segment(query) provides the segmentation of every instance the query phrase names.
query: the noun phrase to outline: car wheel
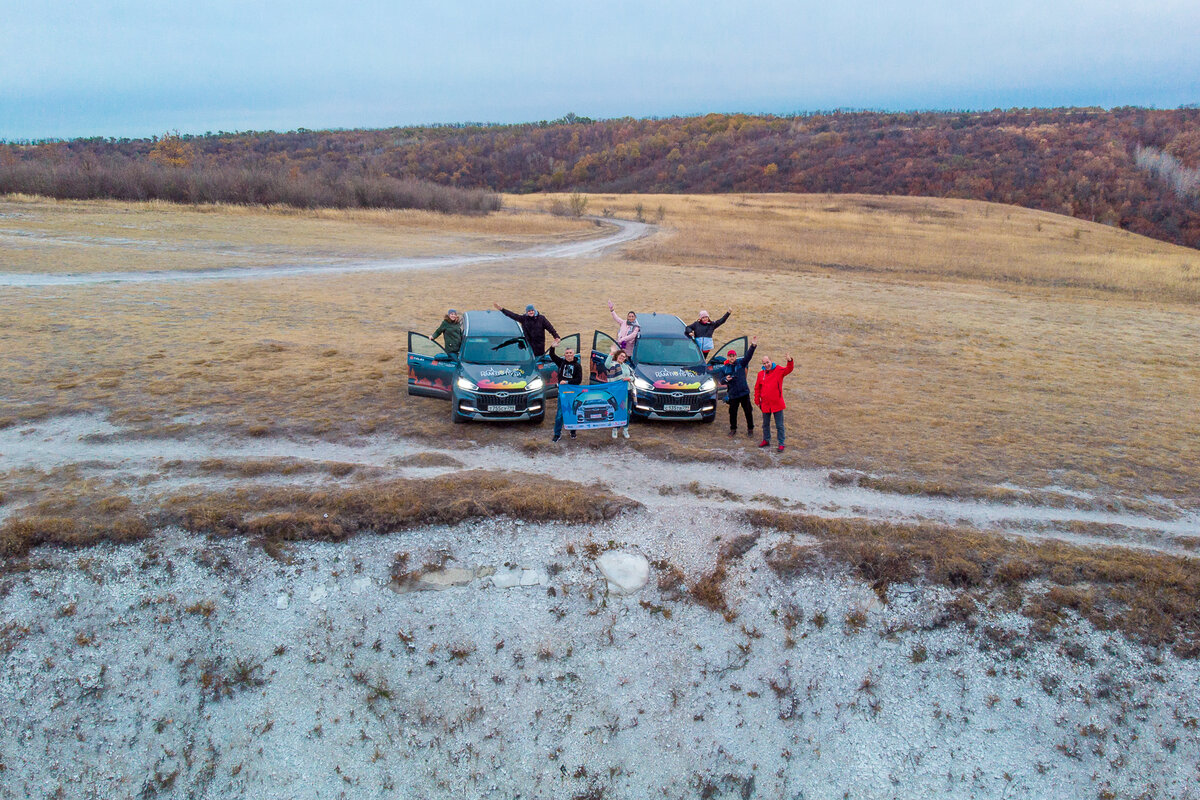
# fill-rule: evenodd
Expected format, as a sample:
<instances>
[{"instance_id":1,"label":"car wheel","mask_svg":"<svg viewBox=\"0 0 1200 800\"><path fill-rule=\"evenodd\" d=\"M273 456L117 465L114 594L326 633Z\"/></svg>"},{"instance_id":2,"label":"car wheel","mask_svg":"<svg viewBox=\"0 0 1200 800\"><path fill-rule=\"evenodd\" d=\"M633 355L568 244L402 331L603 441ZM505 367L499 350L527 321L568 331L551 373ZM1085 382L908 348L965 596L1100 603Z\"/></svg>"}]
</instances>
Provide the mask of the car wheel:
<instances>
[{"instance_id":1,"label":"car wheel","mask_svg":"<svg viewBox=\"0 0 1200 800\"><path fill-rule=\"evenodd\" d=\"M456 408L452 407L451 413L452 419L453 424L465 424L468 420L467 418L458 413Z\"/></svg>"},{"instance_id":2,"label":"car wheel","mask_svg":"<svg viewBox=\"0 0 1200 800\"><path fill-rule=\"evenodd\" d=\"M712 424L715 420L717 415L715 413L710 416L702 417L702 421L706 424Z\"/></svg>"},{"instance_id":3,"label":"car wheel","mask_svg":"<svg viewBox=\"0 0 1200 800\"><path fill-rule=\"evenodd\" d=\"M544 421L545 415L544 413L530 419L530 424L537 425L541 425Z\"/></svg>"}]
</instances>

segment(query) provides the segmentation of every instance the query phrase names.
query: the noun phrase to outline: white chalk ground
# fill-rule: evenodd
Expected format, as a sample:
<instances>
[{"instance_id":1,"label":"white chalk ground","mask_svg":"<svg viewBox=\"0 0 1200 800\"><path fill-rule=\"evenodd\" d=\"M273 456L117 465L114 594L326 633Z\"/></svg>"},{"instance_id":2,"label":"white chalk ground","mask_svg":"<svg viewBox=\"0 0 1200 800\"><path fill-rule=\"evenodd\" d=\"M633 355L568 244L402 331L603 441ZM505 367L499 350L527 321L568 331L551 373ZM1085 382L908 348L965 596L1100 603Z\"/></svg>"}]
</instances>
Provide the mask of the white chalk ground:
<instances>
[{"instance_id":1,"label":"white chalk ground","mask_svg":"<svg viewBox=\"0 0 1200 800\"><path fill-rule=\"evenodd\" d=\"M712 569L720 543L752 532L739 515L753 500L723 501L660 492L695 480L748 497L761 492L808 513L1009 522L1012 536L1096 512L890 496L853 487L831 487L821 473L661 463L619 451L571 451L531 459L504 447L452 452L468 467L512 468L584 482L597 478L647 506L604 525L527 524L503 519L296 546L287 565L239 541L211 541L168 528L143 545L36 551L39 568L0 579L0 797L155 797L896 798L1200 797L1200 664L1144 649L1084 624L1059 628L1053 641L1032 637L1025 617L981 615L976 628L937 620L948 593L915 586L894 587L885 606L863 583L834 571L781 580L763 561L780 534L765 534L731 569L725 585L733 620L660 590L661 563L633 595L610 594L587 543L677 565L692 582ZM94 418L73 418L0 431L0 459L9 469L83 464L83 473L130 479L130 492L170 491L195 478L170 477L169 460L285 456L378 465L430 447L375 438L347 445L281 440L123 440ZM410 568L441 559L477 578L437 591L394 592L388 578L397 553L408 553ZM1117 514L1135 535L1130 545L1172 550L1172 536L1197 531L1195 517L1180 509L1169 521ZM394 475L433 475L449 470L396 467ZM864 629L847 628L846 616L864 610ZM136 479L166 474L138 489Z\"/></svg>"}]
</instances>

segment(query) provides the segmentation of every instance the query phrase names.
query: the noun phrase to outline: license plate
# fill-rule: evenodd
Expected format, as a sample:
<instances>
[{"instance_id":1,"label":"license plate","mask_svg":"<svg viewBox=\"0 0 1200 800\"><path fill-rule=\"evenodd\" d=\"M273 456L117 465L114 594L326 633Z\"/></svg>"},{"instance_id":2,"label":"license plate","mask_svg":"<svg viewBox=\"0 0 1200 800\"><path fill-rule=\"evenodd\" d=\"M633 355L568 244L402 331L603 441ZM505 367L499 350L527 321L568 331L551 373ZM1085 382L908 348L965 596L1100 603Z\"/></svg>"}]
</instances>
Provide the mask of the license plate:
<instances>
[{"instance_id":1,"label":"license plate","mask_svg":"<svg viewBox=\"0 0 1200 800\"><path fill-rule=\"evenodd\" d=\"M664 404L663 410L668 412L675 411L677 412L682 411L691 411L691 406L684 404Z\"/></svg>"},{"instance_id":2,"label":"license plate","mask_svg":"<svg viewBox=\"0 0 1200 800\"><path fill-rule=\"evenodd\" d=\"M491 412L516 412L516 405L489 405L488 410Z\"/></svg>"}]
</instances>

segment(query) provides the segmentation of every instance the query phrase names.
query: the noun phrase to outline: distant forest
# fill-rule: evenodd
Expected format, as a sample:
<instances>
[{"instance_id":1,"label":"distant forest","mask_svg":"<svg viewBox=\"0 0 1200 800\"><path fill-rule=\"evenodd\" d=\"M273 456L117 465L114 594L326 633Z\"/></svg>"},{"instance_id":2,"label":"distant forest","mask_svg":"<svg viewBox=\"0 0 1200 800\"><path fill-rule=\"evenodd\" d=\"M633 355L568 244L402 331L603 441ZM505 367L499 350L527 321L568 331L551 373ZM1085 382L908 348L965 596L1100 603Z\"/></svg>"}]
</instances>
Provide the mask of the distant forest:
<instances>
[{"instance_id":1,"label":"distant forest","mask_svg":"<svg viewBox=\"0 0 1200 800\"><path fill-rule=\"evenodd\" d=\"M1118 108L896 113L842 112L792 116L712 115L680 118L594 120L572 114L555 121L517 125L464 124L375 130L214 133L136 140L103 138L0 144L0 192L19 191L65 197L150 195L191 201L282 202L294 205L398 205L401 185L412 194L443 186L475 193L428 202L442 210L487 210L497 204L490 192L749 193L753 192L862 193L976 199L1030 207L1108 224L1170 242L1200 248L1200 109ZM114 190L86 177L136 168L154 174L136 187ZM181 175L191 175L192 189L181 188ZM223 189L203 190L219 176Z\"/></svg>"}]
</instances>

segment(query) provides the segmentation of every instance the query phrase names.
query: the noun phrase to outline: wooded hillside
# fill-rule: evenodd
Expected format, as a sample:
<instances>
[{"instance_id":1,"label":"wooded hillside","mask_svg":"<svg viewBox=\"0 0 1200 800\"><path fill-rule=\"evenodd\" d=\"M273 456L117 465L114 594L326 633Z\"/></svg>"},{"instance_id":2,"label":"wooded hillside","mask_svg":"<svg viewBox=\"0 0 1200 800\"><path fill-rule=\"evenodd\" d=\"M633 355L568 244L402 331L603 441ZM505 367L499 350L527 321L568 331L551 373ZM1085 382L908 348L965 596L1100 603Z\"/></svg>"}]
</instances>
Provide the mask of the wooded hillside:
<instances>
[{"instance_id":1,"label":"wooded hillside","mask_svg":"<svg viewBox=\"0 0 1200 800\"><path fill-rule=\"evenodd\" d=\"M1200 109L1159 110L1124 108L1108 111L1093 109L1014 110L985 112L837 113L784 117L717 114L688 118L594 120L570 115L558 121L529 124L407 127L380 130L223 133L144 140L94 139L0 146L0 191L27 191L11 179L22 165L51 164L80 175L120 163L148 162L210 172L231 167L280 181L306 182L313 192L325 185L379 186L378 181L418 179L446 186L508 192L562 191L675 193L742 192L863 193L966 198L1014 204L1106 223L1167 241L1200 248ZM373 191L345 189L357 204L373 205ZM53 185L37 193L55 194Z\"/></svg>"}]
</instances>

